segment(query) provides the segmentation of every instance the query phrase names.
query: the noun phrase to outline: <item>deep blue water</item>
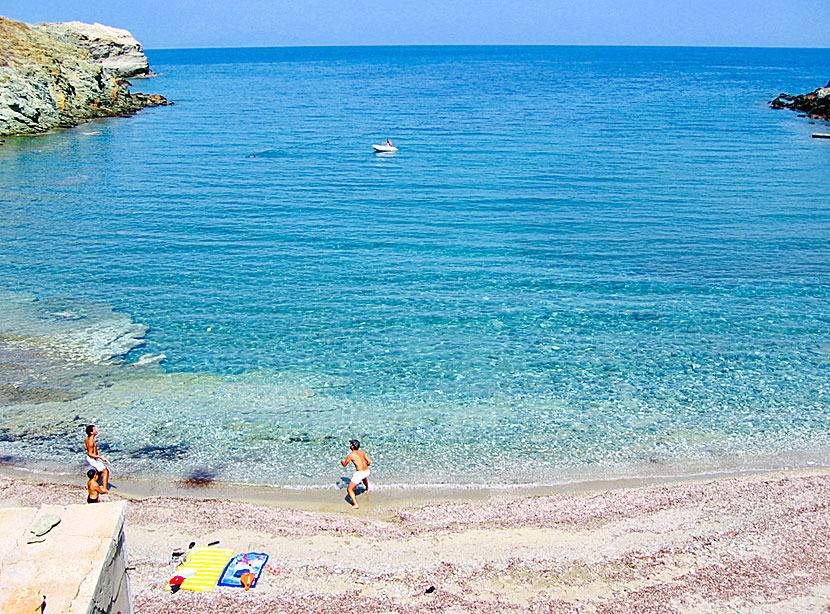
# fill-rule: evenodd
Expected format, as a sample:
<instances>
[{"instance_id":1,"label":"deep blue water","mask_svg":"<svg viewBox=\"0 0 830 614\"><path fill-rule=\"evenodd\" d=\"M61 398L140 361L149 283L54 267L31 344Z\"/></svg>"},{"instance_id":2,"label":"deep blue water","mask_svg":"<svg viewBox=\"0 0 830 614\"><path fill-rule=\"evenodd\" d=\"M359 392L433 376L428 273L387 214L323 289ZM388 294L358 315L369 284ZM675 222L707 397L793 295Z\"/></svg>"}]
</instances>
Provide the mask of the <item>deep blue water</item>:
<instances>
[{"instance_id":1,"label":"deep blue water","mask_svg":"<svg viewBox=\"0 0 830 614\"><path fill-rule=\"evenodd\" d=\"M158 78L133 83L134 91L161 93L177 104L31 139L9 139L0 149L0 286L14 315L0 313L0 333L13 336L35 322L55 344L67 343L67 326L77 326L71 343L83 343L87 322L124 313L150 327L145 347L130 354L128 363L147 352L167 356L155 368L116 368L78 399L34 404L13 395L0 405L6 435L0 453L34 461L74 462L78 427L68 418L95 421L125 471L180 474L204 468L224 479L332 485L343 440L359 436L374 455L380 481L414 483L554 482L568 472L596 475L667 471L671 460L689 467L744 467L788 453L827 460L830 449L830 143L809 136L828 127L766 106L779 92L804 93L827 82L830 50L582 47L407 47L172 50L147 52ZM87 316L79 319L48 332L54 309ZM373 155L370 145L390 138L400 151L392 156ZM75 366L63 384L72 389Z\"/></svg>"}]
</instances>

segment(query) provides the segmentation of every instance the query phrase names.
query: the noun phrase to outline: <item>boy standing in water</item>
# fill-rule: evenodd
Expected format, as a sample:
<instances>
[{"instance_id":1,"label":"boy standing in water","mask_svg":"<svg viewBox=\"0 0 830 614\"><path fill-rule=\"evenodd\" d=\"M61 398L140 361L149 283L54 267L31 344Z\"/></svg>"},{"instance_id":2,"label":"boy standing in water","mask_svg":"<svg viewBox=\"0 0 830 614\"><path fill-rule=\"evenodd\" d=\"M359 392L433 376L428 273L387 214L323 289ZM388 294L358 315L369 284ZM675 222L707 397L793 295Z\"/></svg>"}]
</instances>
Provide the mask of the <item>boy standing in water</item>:
<instances>
[{"instance_id":1,"label":"boy standing in water","mask_svg":"<svg viewBox=\"0 0 830 614\"><path fill-rule=\"evenodd\" d=\"M87 462L99 473L103 476L102 493L108 493L109 471L104 463L109 463L108 460L99 454L97 443L95 438L98 432L97 428L93 425L86 425L86 432L87 436L85 442L85 446L87 454Z\"/></svg>"},{"instance_id":2,"label":"boy standing in water","mask_svg":"<svg viewBox=\"0 0 830 614\"><path fill-rule=\"evenodd\" d=\"M350 440L350 452L345 460L341 460L341 466L346 467L350 462L354 463L355 471L348 485L348 495L351 499L353 509L359 509L359 505L356 500L354 489L362 480L367 493L369 489L368 478L370 474L369 466L371 465L371 461L366 452L360 449L360 442L357 440Z\"/></svg>"}]
</instances>

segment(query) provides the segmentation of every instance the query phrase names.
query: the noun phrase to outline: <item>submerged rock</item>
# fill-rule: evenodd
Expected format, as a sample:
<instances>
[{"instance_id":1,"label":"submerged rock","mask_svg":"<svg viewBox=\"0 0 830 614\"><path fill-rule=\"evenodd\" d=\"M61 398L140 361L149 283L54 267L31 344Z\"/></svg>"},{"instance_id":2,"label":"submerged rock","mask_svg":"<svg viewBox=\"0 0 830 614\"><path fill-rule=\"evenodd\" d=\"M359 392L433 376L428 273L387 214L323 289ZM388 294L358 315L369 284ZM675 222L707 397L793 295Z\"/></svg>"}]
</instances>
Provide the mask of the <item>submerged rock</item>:
<instances>
[{"instance_id":1,"label":"submerged rock","mask_svg":"<svg viewBox=\"0 0 830 614\"><path fill-rule=\"evenodd\" d=\"M29 388L18 385L0 383L0 407L22 404L35 404L51 402L65 402L79 399L83 396L81 393L68 390L40 388Z\"/></svg>"},{"instance_id":2,"label":"submerged rock","mask_svg":"<svg viewBox=\"0 0 830 614\"><path fill-rule=\"evenodd\" d=\"M786 108L801 112L813 119L817 119L830 120L830 81L826 86L815 90L807 94L799 95L791 95L783 93L769 103L772 108Z\"/></svg>"},{"instance_id":3,"label":"submerged rock","mask_svg":"<svg viewBox=\"0 0 830 614\"><path fill-rule=\"evenodd\" d=\"M160 95L130 94L130 84L125 78L147 76L151 74L140 44L127 31L96 24L69 23L31 25L0 17L0 136L36 134L58 127L73 126L91 118L130 115L145 107L172 104Z\"/></svg>"}]
</instances>

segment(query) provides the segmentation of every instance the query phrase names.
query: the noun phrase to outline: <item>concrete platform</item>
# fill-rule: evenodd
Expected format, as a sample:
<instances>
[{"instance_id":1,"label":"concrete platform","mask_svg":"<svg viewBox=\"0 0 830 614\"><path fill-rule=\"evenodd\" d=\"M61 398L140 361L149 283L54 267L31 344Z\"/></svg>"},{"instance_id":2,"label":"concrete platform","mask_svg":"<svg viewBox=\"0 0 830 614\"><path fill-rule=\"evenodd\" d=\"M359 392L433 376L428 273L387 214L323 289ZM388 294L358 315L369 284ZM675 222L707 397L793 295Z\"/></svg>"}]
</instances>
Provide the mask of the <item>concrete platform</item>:
<instances>
[{"instance_id":1,"label":"concrete platform","mask_svg":"<svg viewBox=\"0 0 830 614\"><path fill-rule=\"evenodd\" d=\"M113 502L90 505L71 505L67 506L45 505L38 508L0 508L0 614L59 614L133 614L127 574L123 531L126 502ZM44 535L44 542L28 544L33 522L45 514L60 516L61 522Z\"/></svg>"}]
</instances>

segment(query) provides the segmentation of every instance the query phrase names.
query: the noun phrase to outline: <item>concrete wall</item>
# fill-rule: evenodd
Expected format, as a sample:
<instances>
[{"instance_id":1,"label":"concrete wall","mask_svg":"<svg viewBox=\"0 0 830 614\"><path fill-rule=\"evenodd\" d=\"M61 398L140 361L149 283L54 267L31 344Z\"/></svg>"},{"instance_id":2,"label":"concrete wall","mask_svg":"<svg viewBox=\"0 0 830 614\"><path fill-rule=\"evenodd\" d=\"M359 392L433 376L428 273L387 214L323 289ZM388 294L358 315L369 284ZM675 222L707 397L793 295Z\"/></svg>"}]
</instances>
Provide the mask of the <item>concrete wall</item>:
<instances>
[{"instance_id":1,"label":"concrete wall","mask_svg":"<svg viewBox=\"0 0 830 614\"><path fill-rule=\"evenodd\" d=\"M127 570L127 561L123 530L126 502L61 506L45 505L38 508L0 508L0 614L36 614L45 596L44 614L133 614ZM43 542L28 543L33 522L47 513L60 516L60 523L43 536Z\"/></svg>"},{"instance_id":2,"label":"concrete wall","mask_svg":"<svg viewBox=\"0 0 830 614\"><path fill-rule=\"evenodd\" d=\"M118 538L112 541L112 546L107 554L107 559L103 565L97 586L87 614L133 614L131 594L128 575L126 571L127 559L122 521Z\"/></svg>"}]
</instances>

